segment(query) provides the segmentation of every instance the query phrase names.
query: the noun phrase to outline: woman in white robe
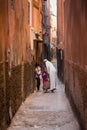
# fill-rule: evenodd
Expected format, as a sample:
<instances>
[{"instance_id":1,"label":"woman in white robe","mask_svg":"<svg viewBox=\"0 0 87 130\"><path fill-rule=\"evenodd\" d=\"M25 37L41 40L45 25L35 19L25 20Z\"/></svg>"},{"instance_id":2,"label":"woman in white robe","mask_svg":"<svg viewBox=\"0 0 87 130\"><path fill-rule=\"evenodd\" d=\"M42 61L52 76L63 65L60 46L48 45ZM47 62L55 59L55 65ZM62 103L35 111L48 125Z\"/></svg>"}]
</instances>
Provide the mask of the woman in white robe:
<instances>
[{"instance_id":1,"label":"woman in white robe","mask_svg":"<svg viewBox=\"0 0 87 130\"><path fill-rule=\"evenodd\" d=\"M56 70L52 63L46 59L44 59L44 62L47 68L47 69L49 75L50 81L50 90L53 92L56 88L56 78L57 74L56 76Z\"/></svg>"}]
</instances>

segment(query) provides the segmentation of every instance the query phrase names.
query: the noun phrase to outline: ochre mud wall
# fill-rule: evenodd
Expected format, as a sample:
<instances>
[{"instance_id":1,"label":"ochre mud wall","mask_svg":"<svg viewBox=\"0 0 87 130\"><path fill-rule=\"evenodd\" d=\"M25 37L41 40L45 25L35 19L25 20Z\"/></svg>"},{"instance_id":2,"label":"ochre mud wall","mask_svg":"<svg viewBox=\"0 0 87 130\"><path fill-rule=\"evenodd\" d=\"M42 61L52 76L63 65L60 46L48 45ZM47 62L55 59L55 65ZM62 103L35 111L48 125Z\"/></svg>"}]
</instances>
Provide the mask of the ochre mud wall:
<instances>
[{"instance_id":1,"label":"ochre mud wall","mask_svg":"<svg viewBox=\"0 0 87 130\"><path fill-rule=\"evenodd\" d=\"M69 99L73 102L74 106L74 109L75 107L77 111L77 115L78 115L81 122L81 125L85 128L82 128L87 130L87 57L86 59L87 53L87 1L85 0L66 0L64 4L65 8L65 45L65 82L66 92L69 97Z\"/></svg>"},{"instance_id":2,"label":"ochre mud wall","mask_svg":"<svg viewBox=\"0 0 87 130\"><path fill-rule=\"evenodd\" d=\"M5 106L5 88L4 81L5 83L4 78L3 67L3 63L0 63L0 128L2 128L4 127L5 123L5 118L6 114L5 109L6 111ZM1 130L2 129L0 129L0 130Z\"/></svg>"},{"instance_id":3,"label":"ochre mud wall","mask_svg":"<svg viewBox=\"0 0 87 130\"><path fill-rule=\"evenodd\" d=\"M10 95L11 93L10 101L11 99L11 104L12 116L14 116L14 115L18 109L22 102L22 97L21 84L21 67L19 64L19 66L12 68L12 75L10 79L10 85L11 92Z\"/></svg>"},{"instance_id":4,"label":"ochre mud wall","mask_svg":"<svg viewBox=\"0 0 87 130\"><path fill-rule=\"evenodd\" d=\"M8 63L6 62L5 64L1 63L0 64L0 130L5 130L5 129L10 123L15 114L21 105L23 101L27 98L27 96L33 92L34 92L35 87L34 82L34 63L30 64L28 63L24 64L24 67L21 66L23 65L19 65L12 68L11 72L11 76L9 78L8 71Z\"/></svg>"},{"instance_id":5,"label":"ochre mud wall","mask_svg":"<svg viewBox=\"0 0 87 130\"><path fill-rule=\"evenodd\" d=\"M26 10L24 13L24 9L26 9L28 13L28 9L27 4L28 6L27 0L26 1L18 0L20 1L15 0L15 3L14 1L6 0L0 0L0 130L5 130L9 124L11 120L12 119L19 108L21 104L30 93L34 91L34 83L31 82L33 82L34 70L34 64L31 63L31 61L28 56L27 53L29 45L29 25L27 22L25 23L24 21L28 21ZM25 97L23 97L23 94L26 93L26 89L28 90L29 90ZM26 69L26 65L27 63L27 67ZM25 90L24 88L25 86L26 88ZM24 1L25 3L25 4L23 3ZM31 89L31 90L29 89L30 87ZM12 4L10 3L13 2ZM22 64L23 62L23 66ZM10 71L10 75L9 73Z\"/></svg>"},{"instance_id":6,"label":"ochre mud wall","mask_svg":"<svg viewBox=\"0 0 87 130\"><path fill-rule=\"evenodd\" d=\"M28 95L34 91L34 86L35 88L34 83L35 82L34 71L35 70L34 67L35 65L32 63L31 65L28 63L24 65L24 92L23 96L24 94L24 99L28 96L30 96Z\"/></svg>"},{"instance_id":7,"label":"ochre mud wall","mask_svg":"<svg viewBox=\"0 0 87 130\"><path fill-rule=\"evenodd\" d=\"M7 7L6 9L7 5L7 1L5 0L0 0L0 6L1 4L0 9L0 130L4 130L6 128L6 124L8 121L8 119L7 110L8 112L7 107L7 100L6 96L7 98L6 87L6 80L5 76L6 72L5 63L5 56L6 42L8 45L7 36L8 38L7 31L8 30L7 23Z\"/></svg>"},{"instance_id":8,"label":"ochre mud wall","mask_svg":"<svg viewBox=\"0 0 87 130\"><path fill-rule=\"evenodd\" d=\"M32 64L27 63L23 65L23 68L22 65L17 66L12 68L12 75L10 79L10 83L9 81L10 85L10 104L12 116L13 117L17 111L23 101L28 97L30 93L34 92L34 68L33 70L34 66L34 64L32 67Z\"/></svg>"}]
</instances>

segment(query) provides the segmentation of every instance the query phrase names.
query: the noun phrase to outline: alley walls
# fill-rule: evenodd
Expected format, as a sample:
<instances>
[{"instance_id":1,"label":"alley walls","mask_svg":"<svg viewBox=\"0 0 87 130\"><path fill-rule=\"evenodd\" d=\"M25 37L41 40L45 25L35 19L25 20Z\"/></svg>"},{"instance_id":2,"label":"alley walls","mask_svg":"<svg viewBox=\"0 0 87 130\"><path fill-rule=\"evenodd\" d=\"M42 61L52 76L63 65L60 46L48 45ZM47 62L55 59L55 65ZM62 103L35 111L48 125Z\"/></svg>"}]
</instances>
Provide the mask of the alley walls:
<instances>
[{"instance_id":1,"label":"alley walls","mask_svg":"<svg viewBox=\"0 0 87 130\"><path fill-rule=\"evenodd\" d=\"M84 128L82 128L87 130L87 58L86 60L87 52L87 1L85 0L65 0L65 10L64 8L65 14L64 13L65 17L65 44L64 48L65 52L65 82L66 92L69 97L70 101L73 101L74 105L75 105L74 108L76 107L77 112L80 120L82 122L80 122Z\"/></svg>"},{"instance_id":2,"label":"alley walls","mask_svg":"<svg viewBox=\"0 0 87 130\"><path fill-rule=\"evenodd\" d=\"M30 39L30 27L33 26L33 23L30 24L30 18L36 14L29 14L31 13L30 8L30 6L32 11L33 6L32 8L33 5L29 4L32 3L32 0L29 2L29 0L0 0L0 130L5 130L10 123L15 114L19 108L21 104L26 98L30 93L34 92L35 87L34 80L34 71L35 63L34 58L33 51L31 48L31 40L32 40L32 44L33 43L35 39ZM38 17L40 17L40 18L37 19L38 25L41 29L41 22L39 25L40 20L41 16L41 14L42 13L38 12ZM38 5L38 9L39 11L39 7ZM32 18L33 20L35 19L33 18ZM40 58L40 53L39 56Z\"/></svg>"},{"instance_id":3,"label":"alley walls","mask_svg":"<svg viewBox=\"0 0 87 130\"><path fill-rule=\"evenodd\" d=\"M8 40L7 42L8 36L7 38L8 27L6 26L7 24L7 4L6 0L1 0L0 3L1 7L0 8L0 128L4 128L4 127L6 123L7 112L6 109L7 111L6 104L6 79L5 77L6 69L5 65L6 67L6 62L4 62L5 60L5 53L6 55L5 51L6 47L6 42L8 45ZM3 37L5 36L6 38Z\"/></svg>"},{"instance_id":4,"label":"alley walls","mask_svg":"<svg viewBox=\"0 0 87 130\"><path fill-rule=\"evenodd\" d=\"M33 7L32 8L33 15L32 16L32 26L34 30L34 32L36 35L34 36L39 37L35 39L34 37L34 41L33 46L34 48L34 54L35 54L34 58L35 62L40 63L38 64L42 64L39 62L41 61L42 49L42 42L40 41L42 38L42 0L32 0Z\"/></svg>"},{"instance_id":5,"label":"alley walls","mask_svg":"<svg viewBox=\"0 0 87 130\"><path fill-rule=\"evenodd\" d=\"M64 82L64 1L62 0L58 0L57 3L57 50L56 48L57 54L57 64L58 70L57 68L58 72L58 76L61 81Z\"/></svg>"}]
</instances>

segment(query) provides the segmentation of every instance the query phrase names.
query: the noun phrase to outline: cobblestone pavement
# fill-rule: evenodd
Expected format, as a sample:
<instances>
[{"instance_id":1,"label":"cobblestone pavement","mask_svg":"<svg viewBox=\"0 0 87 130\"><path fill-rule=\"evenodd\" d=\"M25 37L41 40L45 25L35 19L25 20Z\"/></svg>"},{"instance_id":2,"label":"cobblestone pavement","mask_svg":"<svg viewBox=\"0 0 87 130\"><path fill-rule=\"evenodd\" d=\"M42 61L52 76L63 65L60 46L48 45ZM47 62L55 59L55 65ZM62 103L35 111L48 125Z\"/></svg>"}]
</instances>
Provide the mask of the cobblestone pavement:
<instances>
[{"instance_id":1,"label":"cobblestone pavement","mask_svg":"<svg viewBox=\"0 0 87 130\"><path fill-rule=\"evenodd\" d=\"M21 106L15 116L8 130L80 130L80 128L76 118L75 119L75 115L73 113L68 100L65 94L64 89L64 85L59 81L58 80L57 88L55 92L54 93L48 92L50 93L43 93L43 91L37 92L35 92L26 99L26 100Z\"/></svg>"}]
</instances>

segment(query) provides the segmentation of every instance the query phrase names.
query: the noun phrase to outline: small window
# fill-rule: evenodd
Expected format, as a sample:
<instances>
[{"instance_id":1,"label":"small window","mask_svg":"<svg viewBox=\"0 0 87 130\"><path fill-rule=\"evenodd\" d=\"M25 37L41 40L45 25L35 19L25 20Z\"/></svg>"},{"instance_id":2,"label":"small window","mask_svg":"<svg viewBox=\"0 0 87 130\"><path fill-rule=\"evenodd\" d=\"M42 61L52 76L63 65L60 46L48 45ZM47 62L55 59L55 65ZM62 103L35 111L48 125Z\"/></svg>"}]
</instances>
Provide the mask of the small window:
<instances>
[{"instance_id":1,"label":"small window","mask_svg":"<svg viewBox=\"0 0 87 130\"><path fill-rule=\"evenodd\" d=\"M11 6L13 10L14 8L14 0L11 0Z\"/></svg>"},{"instance_id":2,"label":"small window","mask_svg":"<svg viewBox=\"0 0 87 130\"><path fill-rule=\"evenodd\" d=\"M30 2L28 2L28 22L30 25Z\"/></svg>"}]
</instances>

